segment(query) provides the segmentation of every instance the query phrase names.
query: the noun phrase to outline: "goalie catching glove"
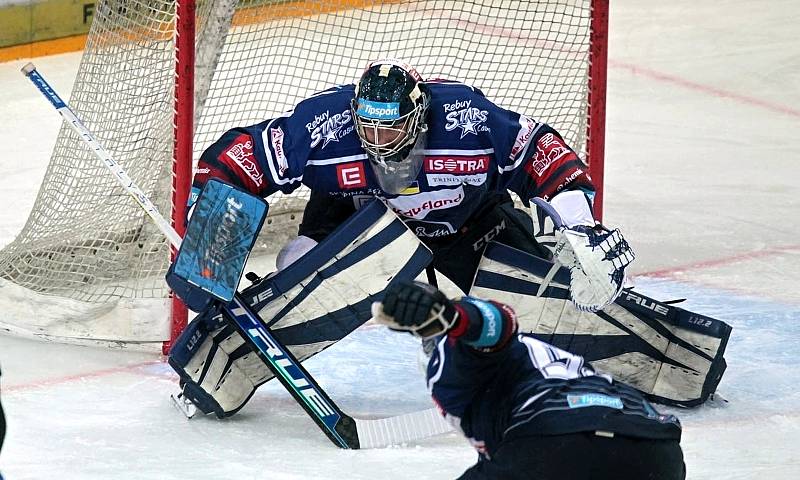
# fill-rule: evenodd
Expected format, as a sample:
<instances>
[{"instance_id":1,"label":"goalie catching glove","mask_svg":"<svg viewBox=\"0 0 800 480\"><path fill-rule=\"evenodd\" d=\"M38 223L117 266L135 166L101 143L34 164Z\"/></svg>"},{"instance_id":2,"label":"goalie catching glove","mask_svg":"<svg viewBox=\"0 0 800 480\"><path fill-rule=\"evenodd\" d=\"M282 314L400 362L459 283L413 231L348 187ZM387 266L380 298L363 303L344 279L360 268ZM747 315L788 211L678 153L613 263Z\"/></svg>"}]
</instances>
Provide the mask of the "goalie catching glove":
<instances>
[{"instance_id":1,"label":"goalie catching glove","mask_svg":"<svg viewBox=\"0 0 800 480\"><path fill-rule=\"evenodd\" d=\"M581 191L572 191L562 193L554 197L552 204L540 198L534 198L533 202L554 220L556 243L553 253L556 260L570 271L570 298L578 310L589 312L595 312L612 303L621 293L625 283L625 269L635 258L634 253L618 229L610 230L592 220L589 205ZM591 226L587 225L590 219L595 225Z\"/></svg>"}]
</instances>

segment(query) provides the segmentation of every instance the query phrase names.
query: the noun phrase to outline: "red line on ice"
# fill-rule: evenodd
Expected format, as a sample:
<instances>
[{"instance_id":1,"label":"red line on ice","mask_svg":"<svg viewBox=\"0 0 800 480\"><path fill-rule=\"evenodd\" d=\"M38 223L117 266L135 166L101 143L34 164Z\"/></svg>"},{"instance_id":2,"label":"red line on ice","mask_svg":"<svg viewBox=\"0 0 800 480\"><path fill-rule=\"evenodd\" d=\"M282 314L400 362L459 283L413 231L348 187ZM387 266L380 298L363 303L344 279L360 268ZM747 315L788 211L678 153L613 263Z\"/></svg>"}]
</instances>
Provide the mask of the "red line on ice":
<instances>
[{"instance_id":1,"label":"red line on ice","mask_svg":"<svg viewBox=\"0 0 800 480\"><path fill-rule=\"evenodd\" d=\"M700 270L713 267L724 266L744 261L773 256L785 253L800 253L800 245L794 245L790 246L779 247L763 250L742 253L728 257L698 262L682 266L671 267L664 269L647 272L635 275L639 277L663 278L675 276L675 273L693 270Z\"/></svg>"},{"instance_id":2,"label":"red line on ice","mask_svg":"<svg viewBox=\"0 0 800 480\"><path fill-rule=\"evenodd\" d=\"M732 99L739 102L795 117L800 118L800 110L788 106L733 92L695 82L676 76L632 64L614 60L609 58L607 66L623 70L626 70L635 75L640 75L664 82L678 85L682 87L706 93L716 97ZM426 14L432 14L435 10L441 20L449 20L467 30L507 38L516 43L542 49L559 51L579 55L587 54L582 49L563 42L549 40L510 29L496 26L486 23L456 16L449 12L436 9L432 10L422 9ZM416 7L409 10L421 10Z\"/></svg>"},{"instance_id":3,"label":"red line on ice","mask_svg":"<svg viewBox=\"0 0 800 480\"><path fill-rule=\"evenodd\" d=\"M694 82L680 77L660 72L635 65L609 59L608 62L609 67L626 70L635 75L640 75L661 81L678 85L686 88L703 92L717 97L730 99L776 112L800 118L800 110L783 105L770 102L753 97Z\"/></svg>"},{"instance_id":4,"label":"red line on ice","mask_svg":"<svg viewBox=\"0 0 800 480\"><path fill-rule=\"evenodd\" d=\"M14 385L2 386L2 392L7 393L30 390L38 388L62 384L76 381L92 379L120 373L129 373L134 372L144 367L162 363L162 360L153 360L122 367L100 370L92 372L77 374Z\"/></svg>"}]
</instances>

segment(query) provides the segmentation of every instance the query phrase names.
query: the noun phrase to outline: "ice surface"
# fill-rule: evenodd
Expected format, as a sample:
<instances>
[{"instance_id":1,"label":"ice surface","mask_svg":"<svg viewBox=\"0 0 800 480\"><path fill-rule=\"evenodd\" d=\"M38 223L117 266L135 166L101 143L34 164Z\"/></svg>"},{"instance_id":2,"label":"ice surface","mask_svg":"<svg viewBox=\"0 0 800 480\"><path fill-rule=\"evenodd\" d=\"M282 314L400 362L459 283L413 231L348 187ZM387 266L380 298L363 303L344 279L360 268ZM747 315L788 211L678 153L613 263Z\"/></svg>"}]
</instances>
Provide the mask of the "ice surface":
<instances>
[{"instance_id":1,"label":"ice surface","mask_svg":"<svg viewBox=\"0 0 800 480\"><path fill-rule=\"evenodd\" d=\"M797 368L800 339L800 261L798 179L800 170L800 44L796 38L800 4L794 0L751 2L740 0L651 2L616 0L611 4L606 171L606 223L620 226L638 253L633 269L638 289L659 299L688 298L685 307L725 320L735 327L726 354L728 369L719 388L721 399L692 411L677 411L685 426L683 442L690 479L800 479L800 375ZM168 395L175 390L176 377L157 355L50 343L1 335L2 396L10 428L0 460L0 469L7 479L216 479L220 478L317 479L453 479L476 459L465 441L453 434L372 452L336 450L278 384L265 386L239 415L225 422L203 417L188 421L169 404ZM309 369L344 410L355 415L376 416L425 408L430 405L416 363L416 341L377 327L366 327L306 363ZM35 198L61 119L18 71L28 60L0 64L0 142L0 245L8 243L22 227ZM49 81L66 97L77 69L78 53L34 59Z\"/></svg>"}]
</instances>

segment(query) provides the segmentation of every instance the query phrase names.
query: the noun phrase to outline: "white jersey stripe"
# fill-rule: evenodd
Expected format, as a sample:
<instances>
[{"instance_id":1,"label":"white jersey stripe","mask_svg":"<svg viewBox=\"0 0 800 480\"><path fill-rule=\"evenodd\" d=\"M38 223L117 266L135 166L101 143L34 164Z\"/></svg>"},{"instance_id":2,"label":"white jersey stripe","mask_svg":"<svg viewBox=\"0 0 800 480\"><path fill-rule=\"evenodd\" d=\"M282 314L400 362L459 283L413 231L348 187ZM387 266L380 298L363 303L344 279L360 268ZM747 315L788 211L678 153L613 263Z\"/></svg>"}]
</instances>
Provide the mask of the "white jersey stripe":
<instances>
[{"instance_id":1,"label":"white jersey stripe","mask_svg":"<svg viewBox=\"0 0 800 480\"><path fill-rule=\"evenodd\" d=\"M270 127L280 118L288 117L294 112L290 111L284 113L272 120L262 132L262 143L264 147L264 151L266 156L266 163L269 169L274 184L279 185L289 184L302 181L303 175L297 177L287 178L281 178L275 168L276 161L271 153L269 146L270 139L268 137L270 131Z\"/></svg>"},{"instance_id":2,"label":"white jersey stripe","mask_svg":"<svg viewBox=\"0 0 800 480\"><path fill-rule=\"evenodd\" d=\"M350 162L363 160L367 159L367 154L360 154L356 155L342 157L338 157L327 159L312 159L308 160L307 165L317 165L315 166L332 165Z\"/></svg>"},{"instance_id":3,"label":"white jersey stripe","mask_svg":"<svg viewBox=\"0 0 800 480\"><path fill-rule=\"evenodd\" d=\"M437 155L441 156L445 155L454 156L472 156L493 154L495 150L492 148L487 149L473 149L469 150L455 149L424 149L423 152L424 155Z\"/></svg>"}]
</instances>

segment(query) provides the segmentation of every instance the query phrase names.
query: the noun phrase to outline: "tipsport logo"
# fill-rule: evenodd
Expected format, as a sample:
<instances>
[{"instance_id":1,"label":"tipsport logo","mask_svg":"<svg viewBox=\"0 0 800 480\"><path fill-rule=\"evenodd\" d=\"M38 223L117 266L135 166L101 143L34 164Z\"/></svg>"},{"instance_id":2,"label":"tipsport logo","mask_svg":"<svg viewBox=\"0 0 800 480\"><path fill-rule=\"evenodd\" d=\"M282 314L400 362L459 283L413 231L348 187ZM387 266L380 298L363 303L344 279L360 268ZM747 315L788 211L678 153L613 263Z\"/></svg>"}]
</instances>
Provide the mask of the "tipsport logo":
<instances>
[{"instance_id":1,"label":"tipsport logo","mask_svg":"<svg viewBox=\"0 0 800 480\"><path fill-rule=\"evenodd\" d=\"M400 118L400 112L399 103L395 102L376 102L363 99L359 99L357 114L360 116L377 120L395 120Z\"/></svg>"},{"instance_id":2,"label":"tipsport logo","mask_svg":"<svg viewBox=\"0 0 800 480\"><path fill-rule=\"evenodd\" d=\"M311 140L310 147L313 148L322 143L321 149L324 149L330 141L337 142L342 138L353 131L352 116L351 110L348 108L339 113L332 115L327 111L319 115L315 115L314 120L305 125L311 136Z\"/></svg>"},{"instance_id":3,"label":"tipsport logo","mask_svg":"<svg viewBox=\"0 0 800 480\"><path fill-rule=\"evenodd\" d=\"M452 131L457 128L461 128L460 138L462 139L468 134L477 135L479 131L490 131L489 127L483 124L488 120L488 111L471 106L472 99L465 101L456 101L450 104L444 104L443 107L446 114L445 118L447 122L444 127L447 132Z\"/></svg>"}]
</instances>

